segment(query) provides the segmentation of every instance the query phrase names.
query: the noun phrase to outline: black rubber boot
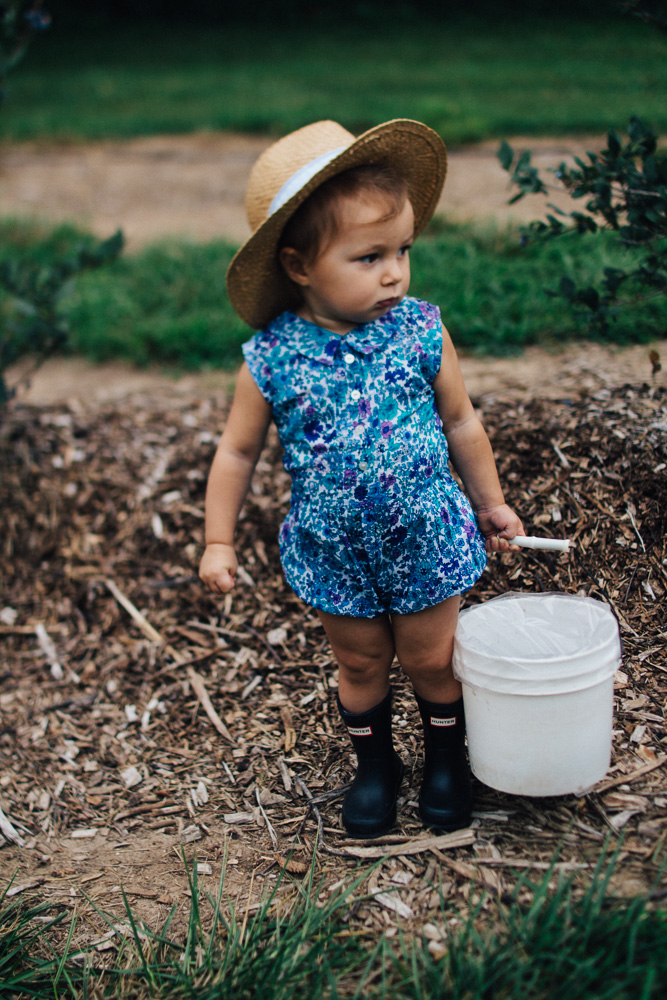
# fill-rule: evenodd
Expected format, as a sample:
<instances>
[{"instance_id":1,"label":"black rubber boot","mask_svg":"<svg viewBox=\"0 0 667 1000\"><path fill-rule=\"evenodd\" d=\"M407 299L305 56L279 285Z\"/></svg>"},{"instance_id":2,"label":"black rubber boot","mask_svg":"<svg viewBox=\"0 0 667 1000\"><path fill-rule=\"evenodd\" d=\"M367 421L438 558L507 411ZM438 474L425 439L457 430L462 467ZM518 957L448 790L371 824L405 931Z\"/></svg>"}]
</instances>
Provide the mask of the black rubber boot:
<instances>
[{"instance_id":1,"label":"black rubber boot","mask_svg":"<svg viewBox=\"0 0 667 1000\"><path fill-rule=\"evenodd\" d=\"M348 834L360 838L378 837L387 832L395 824L397 799L403 772L403 764L393 748L391 725L391 709L392 695L391 690L386 698L379 704L366 712L357 714L348 712L337 698L339 711L348 731L357 756L358 768L352 784L343 801L342 812L343 823Z\"/></svg>"},{"instance_id":2,"label":"black rubber boot","mask_svg":"<svg viewBox=\"0 0 667 1000\"><path fill-rule=\"evenodd\" d=\"M448 831L468 826L471 817L472 799L471 776L465 748L465 725L463 699L449 704L439 704L426 701L417 695L416 699L423 722L425 754L423 780L419 798L419 812L424 825Z\"/></svg>"}]
</instances>

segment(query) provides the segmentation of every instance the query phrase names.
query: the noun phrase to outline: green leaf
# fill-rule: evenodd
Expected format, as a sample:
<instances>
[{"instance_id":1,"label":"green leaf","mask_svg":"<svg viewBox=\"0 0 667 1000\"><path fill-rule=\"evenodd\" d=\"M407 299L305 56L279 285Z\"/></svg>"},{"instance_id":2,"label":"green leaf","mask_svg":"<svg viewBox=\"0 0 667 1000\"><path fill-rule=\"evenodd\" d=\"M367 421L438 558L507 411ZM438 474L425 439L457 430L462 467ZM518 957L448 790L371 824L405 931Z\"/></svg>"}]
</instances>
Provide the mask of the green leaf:
<instances>
[{"instance_id":1,"label":"green leaf","mask_svg":"<svg viewBox=\"0 0 667 1000\"><path fill-rule=\"evenodd\" d=\"M608 134L608 148L611 158L617 159L621 151L621 143L616 133L611 129Z\"/></svg>"},{"instance_id":2,"label":"green leaf","mask_svg":"<svg viewBox=\"0 0 667 1000\"><path fill-rule=\"evenodd\" d=\"M652 130L647 126L636 116L632 116L628 128L628 134L633 143L640 147L640 151L643 158L654 153L657 147L656 137Z\"/></svg>"},{"instance_id":3,"label":"green leaf","mask_svg":"<svg viewBox=\"0 0 667 1000\"><path fill-rule=\"evenodd\" d=\"M502 167L506 171L510 171L514 157L514 152L512 148L506 140L503 140L497 153L497 157Z\"/></svg>"},{"instance_id":4,"label":"green leaf","mask_svg":"<svg viewBox=\"0 0 667 1000\"><path fill-rule=\"evenodd\" d=\"M516 167L516 174L529 169L531 165L531 150L525 150L519 157Z\"/></svg>"},{"instance_id":5,"label":"green leaf","mask_svg":"<svg viewBox=\"0 0 667 1000\"><path fill-rule=\"evenodd\" d=\"M103 260L106 261L117 258L124 248L125 242L123 231L119 228L116 233L99 245L98 251Z\"/></svg>"}]
</instances>

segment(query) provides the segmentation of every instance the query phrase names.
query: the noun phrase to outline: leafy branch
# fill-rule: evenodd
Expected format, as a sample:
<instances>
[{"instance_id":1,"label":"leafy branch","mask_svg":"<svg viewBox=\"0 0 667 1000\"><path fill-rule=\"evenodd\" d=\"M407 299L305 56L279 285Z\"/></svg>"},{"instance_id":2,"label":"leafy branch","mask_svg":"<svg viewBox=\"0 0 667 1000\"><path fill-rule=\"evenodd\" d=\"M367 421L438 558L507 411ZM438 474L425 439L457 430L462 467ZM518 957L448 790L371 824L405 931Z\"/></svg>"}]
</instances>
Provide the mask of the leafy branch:
<instances>
[{"instance_id":1,"label":"leafy branch","mask_svg":"<svg viewBox=\"0 0 667 1000\"><path fill-rule=\"evenodd\" d=\"M591 326L604 334L618 315L618 307L627 299L621 299L619 292L634 296L663 295L667 292L667 153L659 150L656 135L637 117L633 115L628 126L626 141L622 141L613 129L608 135L606 148L597 153L587 152L587 160L576 156L574 168L563 163L552 173L573 200L587 199L584 209L567 212L550 204L546 222L537 221L522 229L522 244L561 237L566 234L593 234L606 229L616 233L621 244L639 259L630 269L606 268L595 286L580 287L569 276L561 279L559 293L575 307L584 306ZM532 162L529 150L517 155L507 142L503 142L498 152L499 161L518 190L509 202L515 202L532 193L549 194L549 188Z\"/></svg>"}]
</instances>

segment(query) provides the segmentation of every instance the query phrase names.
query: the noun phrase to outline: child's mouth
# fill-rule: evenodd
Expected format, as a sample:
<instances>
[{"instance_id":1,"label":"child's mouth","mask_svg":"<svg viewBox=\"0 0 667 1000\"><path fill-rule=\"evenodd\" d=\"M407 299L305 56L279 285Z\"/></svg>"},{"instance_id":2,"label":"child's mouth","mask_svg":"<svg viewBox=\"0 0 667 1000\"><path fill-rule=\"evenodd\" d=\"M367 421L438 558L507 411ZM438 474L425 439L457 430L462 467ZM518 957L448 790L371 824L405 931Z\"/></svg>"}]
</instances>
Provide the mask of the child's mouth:
<instances>
[{"instance_id":1,"label":"child's mouth","mask_svg":"<svg viewBox=\"0 0 667 1000\"><path fill-rule=\"evenodd\" d=\"M381 301L377 303L377 307L384 309L391 308L399 302L399 297L394 297Z\"/></svg>"}]
</instances>

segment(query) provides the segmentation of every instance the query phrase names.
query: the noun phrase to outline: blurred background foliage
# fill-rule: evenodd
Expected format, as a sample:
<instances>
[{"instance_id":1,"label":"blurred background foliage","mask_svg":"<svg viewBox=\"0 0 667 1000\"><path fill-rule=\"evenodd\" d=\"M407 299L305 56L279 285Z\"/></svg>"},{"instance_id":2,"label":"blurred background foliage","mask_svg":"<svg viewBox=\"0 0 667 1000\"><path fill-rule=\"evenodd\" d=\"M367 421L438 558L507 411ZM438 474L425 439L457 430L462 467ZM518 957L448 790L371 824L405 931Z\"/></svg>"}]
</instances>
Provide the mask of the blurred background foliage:
<instances>
[{"instance_id":1,"label":"blurred background foliage","mask_svg":"<svg viewBox=\"0 0 667 1000\"><path fill-rule=\"evenodd\" d=\"M521 135L561 136L623 130L634 114L660 135L667 127L667 1L655 0L565 0L557 5L540 0L342 1L335 6L301 0L283 5L259 0L250 7L225 0L141 0L56 0L52 3L0 4L0 20L17 6L34 18L52 15L46 31L33 36L27 56L8 78L6 101L0 113L0 145L19 140L72 142L202 130L242 130L277 135L321 117L334 117L355 132L393 116L415 117L438 129L449 145ZM90 236L71 227L50 227L30 220L5 220L0 230L0 274L11 277L0 292L0 357L14 358L32 344L24 335L35 309L17 296L19 264L35 287L53 289L51 308L70 348L100 361L113 357L191 368L237 364L248 331L233 314L224 291L224 272L234 248L223 240L199 246L171 241L119 259L121 237L94 248ZM440 302L458 347L480 352L509 353L535 343L561 342L582 332L563 302L545 293L593 284L596 274L632 272L632 249L604 231L589 231L573 239L521 247L519 233L487 226L453 226L438 218L414 250L413 293ZM614 305L613 319L586 334L624 342L662 336L667 328L665 295ZM105 265L62 271L63 256L71 263L98 260Z\"/></svg>"}]
</instances>

